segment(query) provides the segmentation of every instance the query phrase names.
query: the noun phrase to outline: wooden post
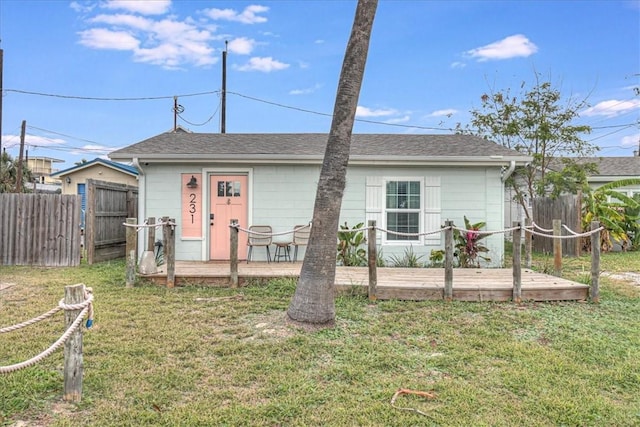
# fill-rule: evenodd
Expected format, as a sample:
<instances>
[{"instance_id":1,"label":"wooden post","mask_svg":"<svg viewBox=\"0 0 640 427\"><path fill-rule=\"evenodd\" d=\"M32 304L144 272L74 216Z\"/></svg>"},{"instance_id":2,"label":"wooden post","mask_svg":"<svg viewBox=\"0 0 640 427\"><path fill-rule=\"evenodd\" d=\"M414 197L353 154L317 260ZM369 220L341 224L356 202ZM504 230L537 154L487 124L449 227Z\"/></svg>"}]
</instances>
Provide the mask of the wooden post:
<instances>
[{"instance_id":1,"label":"wooden post","mask_svg":"<svg viewBox=\"0 0 640 427\"><path fill-rule=\"evenodd\" d=\"M514 222L512 227L519 227L513 231L513 267L512 265L513 273L513 302L520 304L522 300L521 293L521 283L522 285L521 276L521 238L522 230L520 222Z\"/></svg>"},{"instance_id":2,"label":"wooden post","mask_svg":"<svg viewBox=\"0 0 640 427\"><path fill-rule=\"evenodd\" d=\"M150 217L147 219L147 223L149 226L147 234L148 239L147 242L147 251L152 251L150 252L155 253L155 217Z\"/></svg>"},{"instance_id":3,"label":"wooden post","mask_svg":"<svg viewBox=\"0 0 640 427\"><path fill-rule=\"evenodd\" d=\"M453 231L452 227L454 222L448 219L445 223L446 230L445 231L445 257L444 264L445 272L444 295L445 301L452 301L453 297L453 259L454 255L453 250Z\"/></svg>"},{"instance_id":4,"label":"wooden post","mask_svg":"<svg viewBox=\"0 0 640 427\"><path fill-rule=\"evenodd\" d=\"M69 337L64 346L64 387L63 398L65 401L80 402L82 395L83 365L83 336L82 327L78 327L76 331ZM75 285L65 286L65 292L64 303L69 305L81 303L85 301L85 284L77 284ZM71 326L82 310L65 310L65 330Z\"/></svg>"},{"instance_id":5,"label":"wooden post","mask_svg":"<svg viewBox=\"0 0 640 427\"><path fill-rule=\"evenodd\" d=\"M233 289L239 286L238 270L238 234L239 232L237 227L238 225L238 219L231 219L230 224L230 284Z\"/></svg>"},{"instance_id":6,"label":"wooden post","mask_svg":"<svg viewBox=\"0 0 640 427\"><path fill-rule=\"evenodd\" d=\"M533 235L531 231L532 221L530 218L526 218L525 221L525 267L529 269L532 267L532 243Z\"/></svg>"},{"instance_id":7,"label":"wooden post","mask_svg":"<svg viewBox=\"0 0 640 427\"><path fill-rule=\"evenodd\" d=\"M591 235L591 248L592 252L591 267L591 279L590 298L592 303L599 303L599 284L600 264L601 238L599 230ZM600 226L599 221L591 221L591 230L597 230Z\"/></svg>"},{"instance_id":8,"label":"wooden post","mask_svg":"<svg viewBox=\"0 0 640 427\"><path fill-rule=\"evenodd\" d=\"M166 262L167 274L166 284L167 288L173 288L175 285L175 226L167 223L175 223L174 219L165 216L162 218L163 224L164 257Z\"/></svg>"},{"instance_id":9,"label":"wooden post","mask_svg":"<svg viewBox=\"0 0 640 427\"><path fill-rule=\"evenodd\" d=\"M137 256L136 252L137 234L137 230L135 226L137 222L136 218L127 218L126 221L127 226L126 229L126 276L125 284L128 289L134 286L136 275L136 262Z\"/></svg>"},{"instance_id":10,"label":"wooden post","mask_svg":"<svg viewBox=\"0 0 640 427\"><path fill-rule=\"evenodd\" d=\"M368 296L370 301L377 301L377 257L376 234L376 220L368 220L368 259L369 279Z\"/></svg>"},{"instance_id":11,"label":"wooden post","mask_svg":"<svg viewBox=\"0 0 640 427\"><path fill-rule=\"evenodd\" d=\"M558 277L562 277L562 239L556 237L562 235L561 226L561 220L555 219L552 221L553 225L553 243L554 265L554 275Z\"/></svg>"}]
</instances>

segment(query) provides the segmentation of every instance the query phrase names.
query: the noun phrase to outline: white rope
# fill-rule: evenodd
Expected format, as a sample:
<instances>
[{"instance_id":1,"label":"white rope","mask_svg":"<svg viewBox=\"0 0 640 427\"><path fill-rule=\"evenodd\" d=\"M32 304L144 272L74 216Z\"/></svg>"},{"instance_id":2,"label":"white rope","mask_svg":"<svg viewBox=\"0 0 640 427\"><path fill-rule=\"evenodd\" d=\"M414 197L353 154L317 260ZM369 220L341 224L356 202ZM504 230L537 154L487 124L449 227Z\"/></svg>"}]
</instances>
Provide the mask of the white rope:
<instances>
[{"instance_id":1,"label":"white rope","mask_svg":"<svg viewBox=\"0 0 640 427\"><path fill-rule=\"evenodd\" d=\"M543 232L548 233L552 233L553 231L553 229L546 229L541 227L537 224L534 222L532 222L532 226L537 229Z\"/></svg>"},{"instance_id":2,"label":"white rope","mask_svg":"<svg viewBox=\"0 0 640 427\"><path fill-rule=\"evenodd\" d=\"M554 239L569 239L585 237L600 231L604 230L604 227L600 227L600 228L586 232L570 235L553 235L545 234L532 230L530 232L535 235L543 237L546 237Z\"/></svg>"},{"instance_id":3,"label":"white rope","mask_svg":"<svg viewBox=\"0 0 640 427\"><path fill-rule=\"evenodd\" d=\"M471 230L461 228L454 226L452 226L452 228L458 231L465 233L475 233L481 235L499 234L504 233L510 232L515 230L523 228L524 227L518 226L509 228L495 231Z\"/></svg>"},{"instance_id":4,"label":"white rope","mask_svg":"<svg viewBox=\"0 0 640 427\"><path fill-rule=\"evenodd\" d=\"M121 223L126 227L132 227L136 228L137 233L138 232L142 229L147 228L157 228L161 227L165 225L175 226L177 225L175 222L171 221L163 222L161 219L160 221L154 224L150 225L147 220L142 224L135 224Z\"/></svg>"},{"instance_id":5,"label":"white rope","mask_svg":"<svg viewBox=\"0 0 640 427\"><path fill-rule=\"evenodd\" d=\"M581 234L571 229L567 226L564 223L562 226L565 230L571 234L576 236Z\"/></svg>"},{"instance_id":6,"label":"white rope","mask_svg":"<svg viewBox=\"0 0 640 427\"><path fill-rule=\"evenodd\" d=\"M229 226L235 228L236 228L240 231L250 234L262 236L279 236L291 234L295 232L306 228L311 226L311 224L306 225L298 228L287 231L280 232L274 233L270 233L260 232L240 227L237 223Z\"/></svg>"},{"instance_id":7,"label":"white rope","mask_svg":"<svg viewBox=\"0 0 640 427\"><path fill-rule=\"evenodd\" d=\"M50 317L62 309L62 308L58 306L45 313L41 315L21 323L10 326L0 329L0 333L5 333L14 331L29 326L38 322L46 319Z\"/></svg>"},{"instance_id":8,"label":"white rope","mask_svg":"<svg viewBox=\"0 0 640 427\"><path fill-rule=\"evenodd\" d=\"M41 353L26 361L7 366L0 366L0 374L9 373L34 365L50 355L57 350L60 346L64 344L69 337L78 329L84 317L89 312L89 308L87 305L82 311L62 336L53 344L47 349Z\"/></svg>"}]
</instances>

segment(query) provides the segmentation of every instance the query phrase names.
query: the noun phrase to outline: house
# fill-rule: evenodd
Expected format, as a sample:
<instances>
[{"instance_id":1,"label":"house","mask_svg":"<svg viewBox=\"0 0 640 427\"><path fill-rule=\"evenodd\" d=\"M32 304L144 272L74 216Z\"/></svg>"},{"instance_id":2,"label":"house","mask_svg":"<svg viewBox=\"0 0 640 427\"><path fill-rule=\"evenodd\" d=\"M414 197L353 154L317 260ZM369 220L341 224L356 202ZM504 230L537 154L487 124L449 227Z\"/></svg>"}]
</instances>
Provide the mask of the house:
<instances>
[{"instance_id":1,"label":"house","mask_svg":"<svg viewBox=\"0 0 640 427\"><path fill-rule=\"evenodd\" d=\"M37 184L48 184L55 185L59 184L59 180L50 175L58 171L53 166L54 163L63 163L64 160L47 157L27 157L26 162L27 166L31 172L34 179Z\"/></svg>"},{"instance_id":2,"label":"house","mask_svg":"<svg viewBox=\"0 0 640 427\"><path fill-rule=\"evenodd\" d=\"M573 158L580 164L590 163L595 165L597 173L587 176L587 182L592 190L609 183L626 179L640 179L640 156L636 150L633 156L607 157L589 157ZM509 226L514 221L524 221L525 215L524 210L520 204L514 201L515 192L512 187L505 188L505 226ZM632 197L640 193L640 185L631 185L618 188L615 190ZM563 164L558 157L551 162L549 168L550 170L559 171L563 169Z\"/></svg>"},{"instance_id":3,"label":"house","mask_svg":"<svg viewBox=\"0 0 640 427\"><path fill-rule=\"evenodd\" d=\"M92 179L135 186L138 186L138 171L135 167L100 158L95 159L54 173L51 176L62 181L62 194L82 195L82 216L81 225L84 229L84 213L86 205L86 183L87 179Z\"/></svg>"},{"instance_id":4,"label":"house","mask_svg":"<svg viewBox=\"0 0 640 427\"><path fill-rule=\"evenodd\" d=\"M316 190L328 136L323 134L212 134L180 132L166 132L108 154L112 160L133 163L139 172L139 224L147 217L170 217L176 220L176 260L229 260L229 221L238 218L240 227L245 229L252 225L271 225L275 234L291 230L295 225L308 223L312 217ZM504 181L514 168L529 162L530 158L485 139L467 135L353 134L340 222L351 227L374 219L381 229L409 233L423 233L439 230L447 218L462 227L465 214L472 222L485 221L487 230L502 230L504 214ZM409 249L426 261L431 251L444 246L442 233L414 236L378 232L378 245L384 257L401 256ZM486 238L492 260L489 266L500 266L503 260L504 238L499 234ZM246 257L246 247L241 243L239 257ZM139 248L144 248L144 235L139 233ZM292 238L288 236L275 236L274 240ZM246 236L241 236L241 242L246 242Z\"/></svg>"}]
</instances>

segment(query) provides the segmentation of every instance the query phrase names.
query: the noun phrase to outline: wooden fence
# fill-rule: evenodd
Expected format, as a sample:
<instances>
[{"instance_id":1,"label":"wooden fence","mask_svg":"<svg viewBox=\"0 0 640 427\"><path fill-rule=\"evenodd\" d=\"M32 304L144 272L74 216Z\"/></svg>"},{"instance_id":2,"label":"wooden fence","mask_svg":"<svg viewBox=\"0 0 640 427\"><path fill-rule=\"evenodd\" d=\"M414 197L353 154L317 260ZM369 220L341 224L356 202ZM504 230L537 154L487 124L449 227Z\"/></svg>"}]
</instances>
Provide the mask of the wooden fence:
<instances>
[{"instance_id":1,"label":"wooden fence","mask_svg":"<svg viewBox=\"0 0 640 427\"><path fill-rule=\"evenodd\" d=\"M76 195L1 193L0 198L0 265L75 266L79 265L81 252L80 229L81 197Z\"/></svg>"},{"instance_id":2,"label":"wooden fence","mask_svg":"<svg viewBox=\"0 0 640 427\"><path fill-rule=\"evenodd\" d=\"M581 225L581 195L565 195L554 199L546 197L533 199L532 204L532 209L533 221L539 226L546 229L553 229L553 219L559 219L563 224L577 232L582 232ZM562 242L562 254L572 256L580 256L582 248L582 239L564 239ZM553 253L553 239L542 239L533 237L533 250L548 253Z\"/></svg>"},{"instance_id":3,"label":"wooden fence","mask_svg":"<svg viewBox=\"0 0 640 427\"><path fill-rule=\"evenodd\" d=\"M86 220L85 242L88 264L112 259L125 257L126 247L126 231L123 225L128 217L137 218L138 188L127 185L87 179Z\"/></svg>"}]
</instances>

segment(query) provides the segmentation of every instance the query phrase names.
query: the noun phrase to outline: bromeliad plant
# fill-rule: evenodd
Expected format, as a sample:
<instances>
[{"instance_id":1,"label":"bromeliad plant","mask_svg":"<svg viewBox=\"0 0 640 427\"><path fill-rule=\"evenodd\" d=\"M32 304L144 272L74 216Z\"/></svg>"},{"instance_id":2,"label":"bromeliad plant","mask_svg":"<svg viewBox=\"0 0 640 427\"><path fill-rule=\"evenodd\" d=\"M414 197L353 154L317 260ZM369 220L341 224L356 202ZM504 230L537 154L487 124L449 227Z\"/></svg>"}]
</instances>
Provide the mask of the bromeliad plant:
<instances>
[{"instance_id":1,"label":"bromeliad plant","mask_svg":"<svg viewBox=\"0 0 640 427\"><path fill-rule=\"evenodd\" d=\"M366 240L364 231L360 230L364 224L360 223L354 226L351 230L345 221L345 225L340 225L340 231L338 232L337 261L338 265L347 266L367 266L367 251L361 246L365 244Z\"/></svg>"},{"instance_id":2,"label":"bromeliad plant","mask_svg":"<svg viewBox=\"0 0 640 427\"><path fill-rule=\"evenodd\" d=\"M453 230L455 246L454 256L458 259L458 266L464 268L480 268L480 260L491 261L491 259L481 254L490 252L480 241L488 235L479 233L480 229L486 225L485 221L471 224L465 215L464 217L465 231Z\"/></svg>"}]
</instances>

